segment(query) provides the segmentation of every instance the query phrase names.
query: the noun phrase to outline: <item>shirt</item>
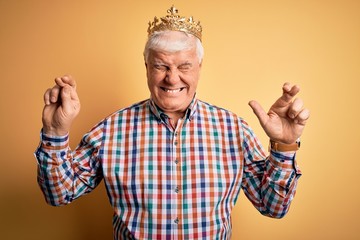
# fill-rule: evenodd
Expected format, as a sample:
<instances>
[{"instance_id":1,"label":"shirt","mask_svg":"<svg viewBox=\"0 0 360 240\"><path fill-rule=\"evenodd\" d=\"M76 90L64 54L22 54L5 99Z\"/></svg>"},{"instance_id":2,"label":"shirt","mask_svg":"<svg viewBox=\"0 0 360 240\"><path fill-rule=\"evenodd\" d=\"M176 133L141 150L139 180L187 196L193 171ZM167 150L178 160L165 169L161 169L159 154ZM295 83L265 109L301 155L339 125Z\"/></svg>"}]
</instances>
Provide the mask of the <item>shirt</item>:
<instances>
[{"instance_id":1,"label":"shirt","mask_svg":"<svg viewBox=\"0 0 360 240\"><path fill-rule=\"evenodd\" d=\"M42 135L40 144L35 154L38 161L38 182L48 203L52 205L65 205L84 194L90 193L103 179L105 184L110 202L114 211L113 219L114 239L231 239L231 212L241 189L256 208L264 215L279 218L283 217L288 210L294 195L298 179L301 174L295 162L295 153L287 153L273 152L267 158L255 134L244 120L231 112L194 98L183 118L177 122L176 126L171 126L169 117L158 108L150 98L113 113L99 123L83 137L80 143L74 151L70 151L68 136L57 137Z\"/></svg>"}]
</instances>

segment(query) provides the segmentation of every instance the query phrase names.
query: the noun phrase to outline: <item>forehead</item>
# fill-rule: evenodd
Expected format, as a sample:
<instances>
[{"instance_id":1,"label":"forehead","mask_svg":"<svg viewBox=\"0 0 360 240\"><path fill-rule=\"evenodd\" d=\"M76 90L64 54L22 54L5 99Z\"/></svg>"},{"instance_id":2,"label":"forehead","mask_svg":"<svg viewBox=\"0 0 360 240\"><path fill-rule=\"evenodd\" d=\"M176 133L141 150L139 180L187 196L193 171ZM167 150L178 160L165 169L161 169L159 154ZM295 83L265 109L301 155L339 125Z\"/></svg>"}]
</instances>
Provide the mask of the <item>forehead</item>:
<instances>
[{"instance_id":1,"label":"forehead","mask_svg":"<svg viewBox=\"0 0 360 240\"><path fill-rule=\"evenodd\" d=\"M193 63L197 61L198 61L198 59L195 48L192 48L192 49L176 51L177 52L172 52L161 50L150 50L149 53L149 61L155 63L177 64L189 63Z\"/></svg>"}]
</instances>

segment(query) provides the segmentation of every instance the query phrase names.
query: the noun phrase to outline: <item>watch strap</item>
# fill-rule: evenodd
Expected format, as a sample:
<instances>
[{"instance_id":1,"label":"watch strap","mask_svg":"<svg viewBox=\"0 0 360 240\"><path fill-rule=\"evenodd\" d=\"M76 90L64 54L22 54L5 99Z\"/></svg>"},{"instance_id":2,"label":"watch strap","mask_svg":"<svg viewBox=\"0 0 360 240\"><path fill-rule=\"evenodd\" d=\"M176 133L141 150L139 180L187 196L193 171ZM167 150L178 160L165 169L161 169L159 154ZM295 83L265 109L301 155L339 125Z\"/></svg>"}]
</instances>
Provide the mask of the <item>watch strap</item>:
<instances>
[{"instance_id":1,"label":"watch strap","mask_svg":"<svg viewBox=\"0 0 360 240\"><path fill-rule=\"evenodd\" d=\"M270 140L269 149L269 151L272 150L280 152L297 151L300 147L300 141L298 141L292 144L285 144L277 142Z\"/></svg>"}]
</instances>

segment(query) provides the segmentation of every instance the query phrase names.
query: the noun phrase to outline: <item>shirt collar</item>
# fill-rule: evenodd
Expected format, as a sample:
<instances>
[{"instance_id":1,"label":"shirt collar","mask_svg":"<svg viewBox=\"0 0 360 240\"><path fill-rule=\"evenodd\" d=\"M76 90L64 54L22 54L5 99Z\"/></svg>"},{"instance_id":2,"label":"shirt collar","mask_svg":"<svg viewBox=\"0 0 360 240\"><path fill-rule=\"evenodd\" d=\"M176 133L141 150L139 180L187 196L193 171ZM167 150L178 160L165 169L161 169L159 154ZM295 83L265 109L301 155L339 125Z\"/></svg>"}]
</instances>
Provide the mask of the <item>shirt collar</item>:
<instances>
[{"instance_id":1,"label":"shirt collar","mask_svg":"<svg viewBox=\"0 0 360 240\"><path fill-rule=\"evenodd\" d=\"M156 117L159 121L164 120L164 118L168 118L168 116L164 113L162 109L156 105L152 98L150 98L149 101L149 106L151 111ZM197 111L198 99L196 98L196 94L195 94L193 99L187 109L185 113L185 118L189 120L191 120L194 118L195 114Z\"/></svg>"}]
</instances>

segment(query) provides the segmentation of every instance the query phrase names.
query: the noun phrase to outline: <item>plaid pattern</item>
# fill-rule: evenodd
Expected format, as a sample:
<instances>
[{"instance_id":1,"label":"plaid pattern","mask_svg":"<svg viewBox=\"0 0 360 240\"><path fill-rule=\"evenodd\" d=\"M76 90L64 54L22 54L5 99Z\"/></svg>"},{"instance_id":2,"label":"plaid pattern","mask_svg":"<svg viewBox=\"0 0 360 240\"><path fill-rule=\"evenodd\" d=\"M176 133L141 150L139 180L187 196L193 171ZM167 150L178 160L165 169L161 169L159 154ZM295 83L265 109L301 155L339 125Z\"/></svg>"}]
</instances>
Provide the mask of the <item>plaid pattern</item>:
<instances>
[{"instance_id":1,"label":"plaid pattern","mask_svg":"<svg viewBox=\"0 0 360 240\"><path fill-rule=\"evenodd\" d=\"M170 124L168 117L149 100L144 101L114 113L102 121L84 136L77 148L72 152L68 145L68 137L51 137L42 135L41 143L35 154L38 160L38 181L48 203L54 205L64 205L94 189L104 179L110 201L114 211L113 223L114 239L231 239L231 211L242 188L249 199L262 214L274 217L282 217L287 211L295 192L297 180L301 173L295 164L295 154L272 152L267 159L262 147L245 121L228 111L195 99L190 106L185 115L174 128Z\"/></svg>"}]
</instances>

